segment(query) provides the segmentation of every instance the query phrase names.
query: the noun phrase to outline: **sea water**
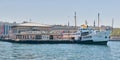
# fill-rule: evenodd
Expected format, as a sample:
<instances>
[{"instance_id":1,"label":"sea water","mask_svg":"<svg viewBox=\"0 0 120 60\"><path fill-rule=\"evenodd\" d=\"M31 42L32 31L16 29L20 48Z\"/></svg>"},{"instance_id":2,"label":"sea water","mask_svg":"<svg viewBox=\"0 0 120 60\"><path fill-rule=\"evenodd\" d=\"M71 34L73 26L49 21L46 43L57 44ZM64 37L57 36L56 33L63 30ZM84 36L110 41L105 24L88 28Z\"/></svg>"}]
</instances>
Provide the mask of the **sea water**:
<instances>
[{"instance_id":1,"label":"sea water","mask_svg":"<svg viewBox=\"0 0 120 60\"><path fill-rule=\"evenodd\" d=\"M107 45L94 45L78 44L20 44L14 43L4 42L0 42L0 60L120 60L120 41L109 41Z\"/></svg>"}]
</instances>

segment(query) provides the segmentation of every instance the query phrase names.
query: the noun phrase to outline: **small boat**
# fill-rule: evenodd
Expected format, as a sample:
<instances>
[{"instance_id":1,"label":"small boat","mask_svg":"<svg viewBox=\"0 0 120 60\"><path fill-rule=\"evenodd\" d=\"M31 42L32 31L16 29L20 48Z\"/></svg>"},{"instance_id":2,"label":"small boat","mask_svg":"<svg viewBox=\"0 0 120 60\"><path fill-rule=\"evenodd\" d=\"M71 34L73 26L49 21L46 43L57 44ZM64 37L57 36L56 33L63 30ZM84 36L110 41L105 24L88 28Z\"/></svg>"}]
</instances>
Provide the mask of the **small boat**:
<instances>
[{"instance_id":1,"label":"small boat","mask_svg":"<svg viewBox=\"0 0 120 60\"><path fill-rule=\"evenodd\" d=\"M90 44L100 44L104 45L107 44L107 43L110 38L110 36L111 30L107 28L108 29L102 30L98 30L91 28L86 25L83 25L82 27L78 29L76 33L74 35L74 39L76 43Z\"/></svg>"}]
</instances>

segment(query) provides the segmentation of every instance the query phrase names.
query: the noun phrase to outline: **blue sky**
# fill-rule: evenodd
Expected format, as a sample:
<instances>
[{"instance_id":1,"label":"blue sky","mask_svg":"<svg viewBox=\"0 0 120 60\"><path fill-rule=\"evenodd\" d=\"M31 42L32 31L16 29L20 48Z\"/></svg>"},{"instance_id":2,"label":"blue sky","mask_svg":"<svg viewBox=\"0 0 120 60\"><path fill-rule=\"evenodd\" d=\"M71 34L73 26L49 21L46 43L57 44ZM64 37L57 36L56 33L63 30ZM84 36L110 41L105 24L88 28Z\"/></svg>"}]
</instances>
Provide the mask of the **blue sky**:
<instances>
[{"instance_id":1,"label":"blue sky","mask_svg":"<svg viewBox=\"0 0 120 60\"><path fill-rule=\"evenodd\" d=\"M97 26L97 17L98 11L100 14L100 24L103 25L111 25L112 21L112 18L114 18L114 27L119 27L120 29L120 0L0 0L0 21L11 22L17 21L15 22L29 21L30 18L32 21L33 22L37 22L45 24L62 24L64 25L68 23L69 20L70 24L70 25L74 25L74 13L76 10L77 14L77 24L79 27L82 23L83 25L86 19L88 21L88 25L93 25L93 22L95 19L96 23Z\"/></svg>"}]
</instances>

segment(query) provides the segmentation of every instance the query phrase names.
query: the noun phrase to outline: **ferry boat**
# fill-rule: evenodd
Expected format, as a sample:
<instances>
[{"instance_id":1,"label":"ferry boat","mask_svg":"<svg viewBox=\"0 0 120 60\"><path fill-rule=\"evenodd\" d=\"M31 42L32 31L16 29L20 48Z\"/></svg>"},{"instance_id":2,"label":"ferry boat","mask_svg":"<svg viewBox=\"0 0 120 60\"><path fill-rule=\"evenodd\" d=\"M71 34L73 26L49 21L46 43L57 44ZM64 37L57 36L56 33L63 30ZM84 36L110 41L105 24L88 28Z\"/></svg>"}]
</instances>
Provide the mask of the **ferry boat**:
<instances>
[{"instance_id":1,"label":"ferry boat","mask_svg":"<svg viewBox=\"0 0 120 60\"><path fill-rule=\"evenodd\" d=\"M88 44L104 44L102 45L107 44L108 40L110 39L110 35L111 31L110 29L101 30L97 30L89 27L87 25L83 25L81 28L80 27L76 33L75 32L74 38L75 42L79 43Z\"/></svg>"}]
</instances>

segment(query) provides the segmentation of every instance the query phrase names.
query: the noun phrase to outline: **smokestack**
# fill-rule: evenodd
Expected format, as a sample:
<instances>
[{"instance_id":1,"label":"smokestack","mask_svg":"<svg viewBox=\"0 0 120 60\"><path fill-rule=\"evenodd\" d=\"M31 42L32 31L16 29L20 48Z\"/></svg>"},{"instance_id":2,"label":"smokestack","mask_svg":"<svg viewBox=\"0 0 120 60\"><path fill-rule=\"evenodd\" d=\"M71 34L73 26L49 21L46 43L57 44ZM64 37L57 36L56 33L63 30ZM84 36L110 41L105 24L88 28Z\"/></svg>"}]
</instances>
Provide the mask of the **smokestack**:
<instances>
[{"instance_id":1,"label":"smokestack","mask_svg":"<svg viewBox=\"0 0 120 60\"><path fill-rule=\"evenodd\" d=\"M76 13L76 12L74 13L75 15L74 17L75 21L75 29L77 25L76 21Z\"/></svg>"}]
</instances>

